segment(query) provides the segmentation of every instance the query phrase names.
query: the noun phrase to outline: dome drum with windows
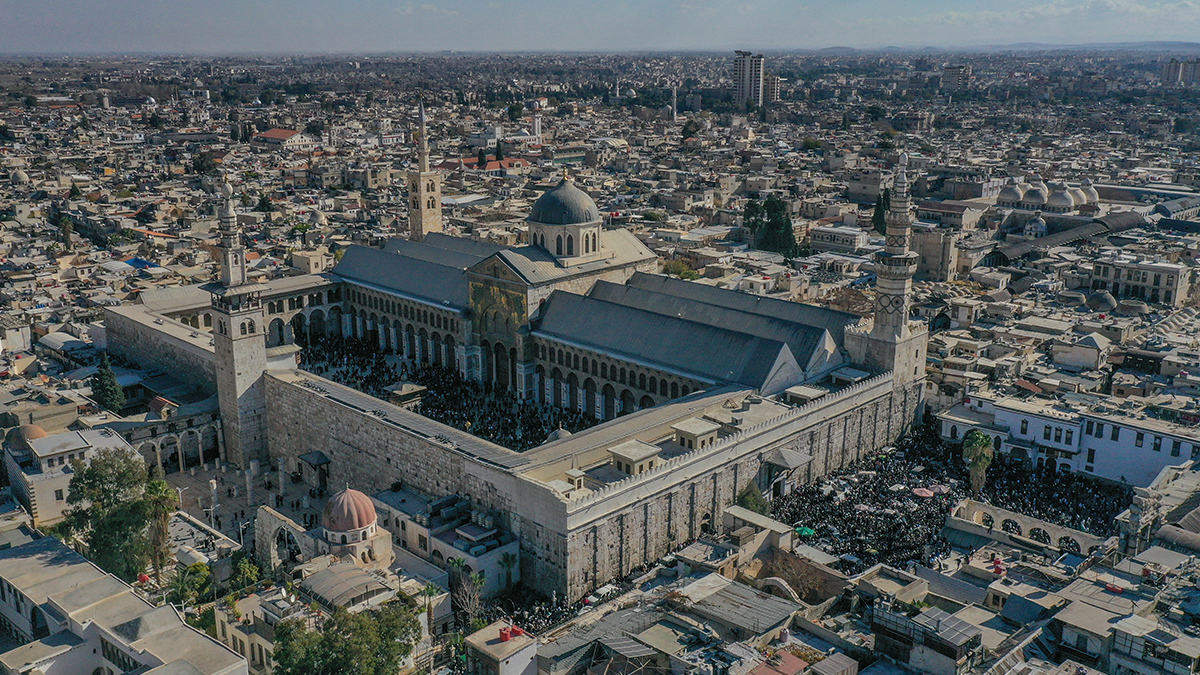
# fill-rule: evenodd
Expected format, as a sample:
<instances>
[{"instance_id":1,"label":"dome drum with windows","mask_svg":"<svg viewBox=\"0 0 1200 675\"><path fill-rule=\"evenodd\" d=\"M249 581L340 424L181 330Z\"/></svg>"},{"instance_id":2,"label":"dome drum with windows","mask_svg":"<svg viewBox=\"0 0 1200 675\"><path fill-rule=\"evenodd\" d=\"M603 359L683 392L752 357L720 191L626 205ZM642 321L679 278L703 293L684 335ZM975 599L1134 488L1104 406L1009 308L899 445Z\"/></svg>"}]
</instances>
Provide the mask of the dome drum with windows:
<instances>
[{"instance_id":1,"label":"dome drum with windows","mask_svg":"<svg viewBox=\"0 0 1200 675\"><path fill-rule=\"evenodd\" d=\"M582 189L578 188L570 177L564 175L563 179L535 202L527 219L530 243L543 248L561 262L577 262L583 259L596 257L600 252L600 236L603 222L596 204Z\"/></svg>"}]
</instances>

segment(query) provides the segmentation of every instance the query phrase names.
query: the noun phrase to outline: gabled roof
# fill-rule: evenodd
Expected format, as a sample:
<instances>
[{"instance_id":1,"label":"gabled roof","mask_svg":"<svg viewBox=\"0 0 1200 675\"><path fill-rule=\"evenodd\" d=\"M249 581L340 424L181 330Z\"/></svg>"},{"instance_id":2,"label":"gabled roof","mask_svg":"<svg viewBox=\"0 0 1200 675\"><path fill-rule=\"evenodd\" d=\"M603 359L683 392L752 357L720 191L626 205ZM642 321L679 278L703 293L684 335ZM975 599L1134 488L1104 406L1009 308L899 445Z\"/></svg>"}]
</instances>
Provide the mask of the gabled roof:
<instances>
[{"instance_id":1,"label":"gabled roof","mask_svg":"<svg viewBox=\"0 0 1200 675\"><path fill-rule=\"evenodd\" d=\"M786 343L799 363L806 364L815 351L825 345L827 330L821 327L791 321L773 316L750 313L724 306L691 300L634 286L598 281L587 295L591 297L624 306L749 334ZM724 289L721 293L737 293Z\"/></svg>"},{"instance_id":2,"label":"gabled roof","mask_svg":"<svg viewBox=\"0 0 1200 675\"><path fill-rule=\"evenodd\" d=\"M796 362L786 343L688 320L627 307L597 299L556 290L547 298L535 333L680 373L702 380L735 383L761 390L767 388L780 362Z\"/></svg>"},{"instance_id":3,"label":"gabled roof","mask_svg":"<svg viewBox=\"0 0 1200 675\"><path fill-rule=\"evenodd\" d=\"M274 140L286 140L300 133L300 131L280 128L275 128L256 134L255 138Z\"/></svg>"},{"instance_id":4,"label":"gabled roof","mask_svg":"<svg viewBox=\"0 0 1200 675\"><path fill-rule=\"evenodd\" d=\"M402 256L465 269L503 249L500 245L437 233L430 233L421 243L397 237L390 239L384 245L384 251Z\"/></svg>"},{"instance_id":5,"label":"gabled roof","mask_svg":"<svg viewBox=\"0 0 1200 675\"><path fill-rule=\"evenodd\" d=\"M626 282L629 286L675 296L685 300L723 307L763 317L775 318L789 322L822 328L828 331L839 347L844 347L845 328L857 325L861 320L858 315L831 309L722 289L665 276L637 272Z\"/></svg>"},{"instance_id":6,"label":"gabled roof","mask_svg":"<svg viewBox=\"0 0 1200 675\"><path fill-rule=\"evenodd\" d=\"M654 254L639 240L626 230L603 231L600 238L602 257L586 260L582 263L563 266L554 256L539 246L530 245L498 251L496 255L526 283L536 286L583 273L594 272L655 258ZM486 267L486 260L481 263L481 269Z\"/></svg>"},{"instance_id":7,"label":"gabled roof","mask_svg":"<svg viewBox=\"0 0 1200 675\"><path fill-rule=\"evenodd\" d=\"M334 274L353 283L374 287L457 309L465 309L468 305L467 283L464 268L394 254L372 248L356 245L348 248L342 259L333 270Z\"/></svg>"}]
</instances>

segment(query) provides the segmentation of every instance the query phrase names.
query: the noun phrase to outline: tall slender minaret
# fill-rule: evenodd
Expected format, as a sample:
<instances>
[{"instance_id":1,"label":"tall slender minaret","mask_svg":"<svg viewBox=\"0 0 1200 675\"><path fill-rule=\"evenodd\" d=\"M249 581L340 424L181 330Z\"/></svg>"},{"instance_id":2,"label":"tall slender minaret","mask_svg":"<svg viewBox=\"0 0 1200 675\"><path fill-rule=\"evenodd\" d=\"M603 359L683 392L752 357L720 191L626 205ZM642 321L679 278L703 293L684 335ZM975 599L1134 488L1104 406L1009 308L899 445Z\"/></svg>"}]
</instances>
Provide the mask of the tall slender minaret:
<instances>
[{"instance_id":1,"label":"tall slender minaret","mask_svg":"<svg viewBox=\"0 0 1200 675\"><path fill-rule=\"evenodd\" d=\"M913 219L907 175L908 154L901 154L891 197L891 205L886 217L885 249L875 254L874 267L877 277L872 330L868 333L847 333L846 344L853 361L876 370L893 372L894 384L899 387L924 378L927 326L922 322L910 320L910 311L912 282L920 256L909 248Z\"/></svg>"},{"instance_id":2,"label":"tall slender minaret","mask_svg":"<svg viewBox=\"0 0 1200 675\"><path fill-rule=\"evenodd\" d=\"M430 169L426 114L423 100L419 108L419 129L416 134L418 143L418 170L409 172L409 191L410 195L409 212L410 239L414 241L422 241L428 233L443 231L440 195L441 189L441 178L439 173Z\"/></svg>"},{"instance_id":3,"label":"tall slender minaret","mask_svg":"<svg viewBox=\"0 0 1200 675\"><path fill-rule=\"evenodd\" d=\"M886 217L886 234L884 250L875 255L875 269L877 275L874 334L880 337L896 336L901 337L907 329L909 320L909 303L913 278L919 259L918 254L909 249L913 219L908 187L907 172L908 155L904 153L900 157L891 197L891 205Z\"/></svg>"},{"instance_id":4,"label":"tall slender minaret","mask_svg":"<svg viewBox=\"0 0 1200 675\"><path fill-rule=\"evenodd\" d=\"M266 366L266 329L261 301L262 285L247 283L246 253L232 200L233 188L226 182L221 187L221 202L218 211L221 257L220 281L203 286L211 295L211 305L214 319L213 332L218 400L222 423L225 450L224 460L246 469L251 461L267 461L264 394L262 376Z\"/></svg>"},{"instance_id":5,"label":"tall slender minaret","mask_svg":"<svg viewBox=\"0 0 1200 675\"><path fill-rule=\"evenodd\" d=\"M677 89L677 85L672 85L672 122L677 124L678 120Z\"/></svg>"}]
</instances>

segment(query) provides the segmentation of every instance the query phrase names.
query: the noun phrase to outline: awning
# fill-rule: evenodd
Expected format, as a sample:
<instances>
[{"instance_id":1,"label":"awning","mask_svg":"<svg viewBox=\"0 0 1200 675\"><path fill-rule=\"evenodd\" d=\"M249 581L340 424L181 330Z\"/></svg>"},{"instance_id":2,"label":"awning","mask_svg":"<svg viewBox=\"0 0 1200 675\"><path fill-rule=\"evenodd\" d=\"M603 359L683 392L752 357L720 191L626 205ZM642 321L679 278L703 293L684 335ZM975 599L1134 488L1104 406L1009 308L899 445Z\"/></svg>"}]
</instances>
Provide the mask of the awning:
<instances>
[{"instance_id":1,"label":"awning","mask_svg":"<svg viewBox=\"0 0 1200 675\"><path fill-rule=\"evenodd\" d=\"M766 462L785 469L790 470L804 466L810 463L814 459L809 455L799 451L782 448L777 448L768 453L764 458Z\"/></svg>"},{"instance_id":2,"label":"awning","mask_svg":"<svg viewBox=\"0 0 1200 675\"><path fill-rule=\"evenodd\" d=\"M315 468L329 464L332 461L321 451L318 450L300 455L299 459Z\"/></svg>"}]
</instances>

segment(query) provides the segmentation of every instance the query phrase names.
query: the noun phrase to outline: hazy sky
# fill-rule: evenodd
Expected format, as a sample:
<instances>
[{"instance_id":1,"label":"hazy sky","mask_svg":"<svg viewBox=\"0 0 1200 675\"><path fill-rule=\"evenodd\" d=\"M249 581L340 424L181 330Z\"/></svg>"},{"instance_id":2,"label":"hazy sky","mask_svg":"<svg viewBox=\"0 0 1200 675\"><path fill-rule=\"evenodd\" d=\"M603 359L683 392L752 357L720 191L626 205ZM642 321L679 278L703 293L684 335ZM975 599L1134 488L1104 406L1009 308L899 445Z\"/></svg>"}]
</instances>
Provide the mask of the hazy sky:
<instances>
[{"instance_id":1,"label":"hazy sky","mask_svg":"<svg viewBox=\"0 0 1200 675\"><path fill-rule=\"evenodd\" d=\"M119 52L200 53L290 52L391 52L457 50L580 51L777 49L826 47L961 46L1040 42L1063 44L1126 41L1171 40L1200 41L1200 0L927 0L431 0L0 0L0 53Z\"/></svg>"}]
</instances>

